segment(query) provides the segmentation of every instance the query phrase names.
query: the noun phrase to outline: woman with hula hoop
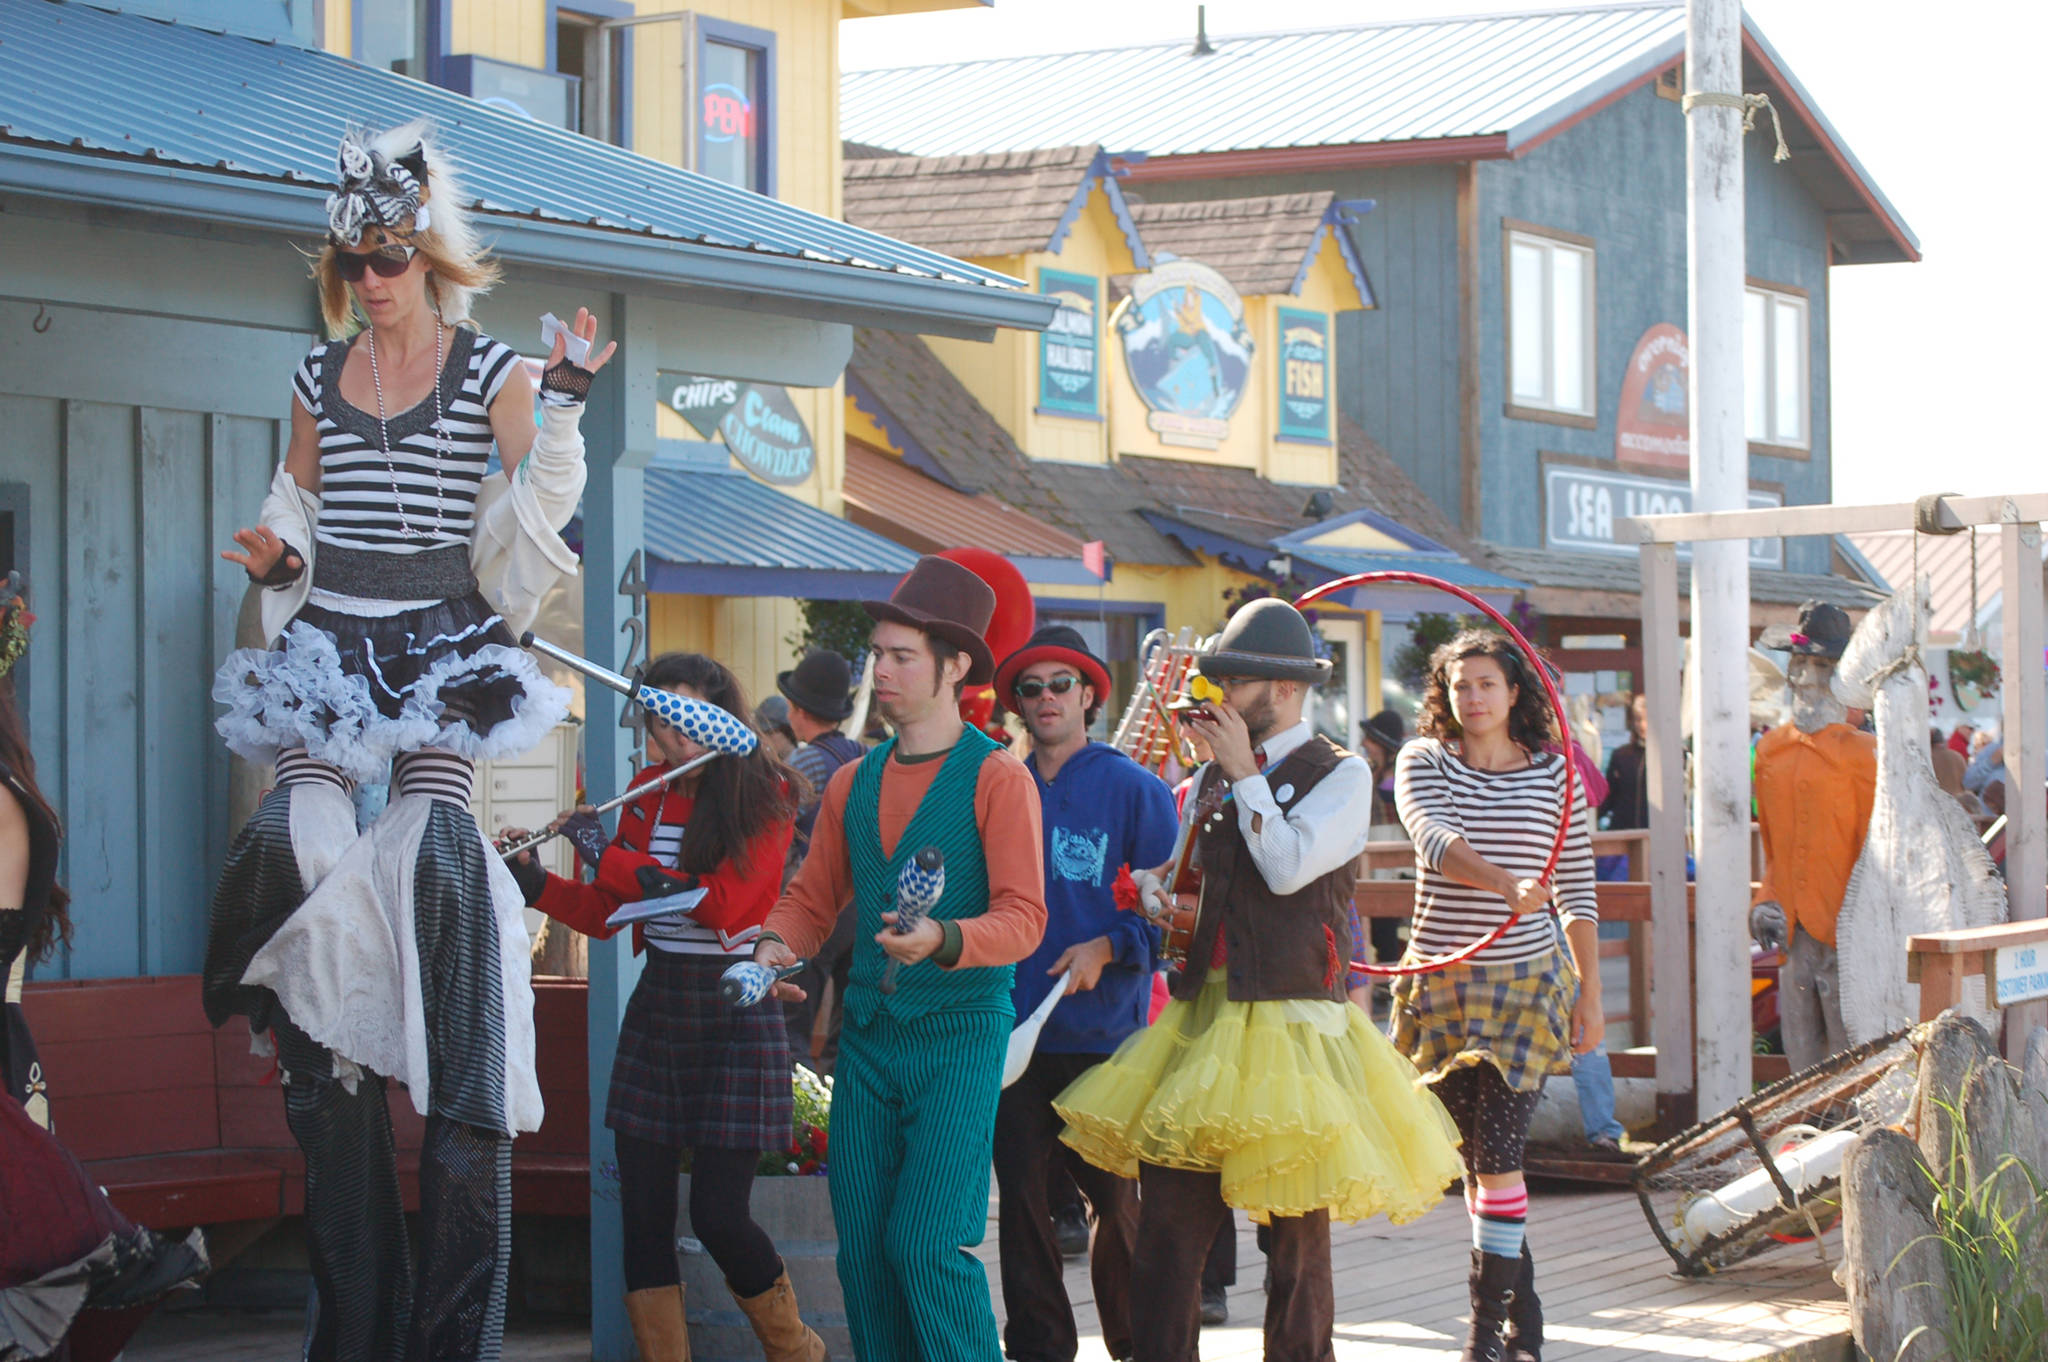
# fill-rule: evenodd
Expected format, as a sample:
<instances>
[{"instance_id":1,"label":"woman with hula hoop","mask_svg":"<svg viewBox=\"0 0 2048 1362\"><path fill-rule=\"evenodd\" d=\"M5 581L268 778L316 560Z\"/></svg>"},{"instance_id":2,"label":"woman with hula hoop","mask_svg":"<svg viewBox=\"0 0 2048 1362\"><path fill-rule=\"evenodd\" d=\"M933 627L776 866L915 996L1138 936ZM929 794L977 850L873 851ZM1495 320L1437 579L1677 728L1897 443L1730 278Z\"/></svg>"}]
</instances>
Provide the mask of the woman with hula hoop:
<instances>
[{"instance_id":1,"label":"woman with hula hoop","mask_svg":"<svg viewBox=\"0 0 2048 1362\"><path fill-rule=\"evenodd\" d=\"M1558 740L1549 685L1507 635L1469 629L1433 654L1417 739L1402 750L1397 765L1395 802L1416 850L1417 887L1410 948L1394 990L1392 1038L1442 1099L1462 1133L1474 1241L1470 1280L1472 1319L1465 1362L1537 1362L1543 1322L1524 1230L1527 1204L1522 1165L1529 1124L1547 1074L1600 1043L1604 1029L1597 959L1597 909L1587 804L1571 777L1569 760L1545 749Z\"/></svg>"}]
</instances>

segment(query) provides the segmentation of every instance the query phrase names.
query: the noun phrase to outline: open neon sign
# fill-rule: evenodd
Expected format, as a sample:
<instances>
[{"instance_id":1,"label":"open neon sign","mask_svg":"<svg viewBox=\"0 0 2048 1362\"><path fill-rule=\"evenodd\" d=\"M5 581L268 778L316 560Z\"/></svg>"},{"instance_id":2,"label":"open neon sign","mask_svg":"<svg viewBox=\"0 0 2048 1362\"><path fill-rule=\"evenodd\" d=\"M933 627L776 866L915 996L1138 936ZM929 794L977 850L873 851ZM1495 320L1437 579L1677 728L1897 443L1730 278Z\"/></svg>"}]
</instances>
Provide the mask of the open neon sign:
<instances>
[{"instance_id":1,"label":"open neon sign","mask_svg":"<svg viewBox=\"0 0 2048 1362\"><path fill-rule=\"evenodd\" d=\"M723 143L751 138L754 133L754 110L752 102L742 91L732 85L721 83L705 87L702 98L701 119L704 138L709 142Z\"/></svg>"}]
</instances>

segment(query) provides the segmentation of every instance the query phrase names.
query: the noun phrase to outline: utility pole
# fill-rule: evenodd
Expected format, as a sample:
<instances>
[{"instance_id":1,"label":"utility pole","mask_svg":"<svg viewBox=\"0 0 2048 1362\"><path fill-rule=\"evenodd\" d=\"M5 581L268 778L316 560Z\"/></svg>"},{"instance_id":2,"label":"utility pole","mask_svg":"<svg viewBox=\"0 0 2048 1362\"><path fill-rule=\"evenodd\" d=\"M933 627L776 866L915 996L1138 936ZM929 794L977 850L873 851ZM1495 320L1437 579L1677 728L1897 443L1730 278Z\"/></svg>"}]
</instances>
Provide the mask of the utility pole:
<instances>
[{"instance_id":1,"label":"utility pole","mask_svg":"<svg viewBox=\"0 0 2048 1362\"><path fill-rule=\"evenodd\" d=\"M1698 675L1694 719L1696 780L1694 853L1697 870L1694 969L1697 1028L1695 1076L1699 1118L1727 1109L1751 1089L1747 945L1750 871L1747 662L1749 607L1747 540L1721 540L1694 544L1691 596L1692 644ZM1747 449L1744 410L1745 213L1740 0L1689 0L1687 14L1687 131L1692 488L1695 512L1734 511L1747 507Z\"/></svg>"}]
</instances>

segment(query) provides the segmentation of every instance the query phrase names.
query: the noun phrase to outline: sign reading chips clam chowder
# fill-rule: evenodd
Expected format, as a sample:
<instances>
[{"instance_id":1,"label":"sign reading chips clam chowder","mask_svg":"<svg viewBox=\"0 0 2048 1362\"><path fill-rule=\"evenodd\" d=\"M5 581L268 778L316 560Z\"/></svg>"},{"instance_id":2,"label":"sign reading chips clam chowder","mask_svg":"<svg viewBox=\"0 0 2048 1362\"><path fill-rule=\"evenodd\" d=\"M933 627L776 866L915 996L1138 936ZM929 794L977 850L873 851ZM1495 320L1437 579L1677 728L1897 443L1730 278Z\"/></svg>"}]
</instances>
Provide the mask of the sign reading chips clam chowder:
<instances>
[{"instance_id":1,"label":"sign reading chips clam chowder","mask_svg":"<svg viewBox=\"0 0 2048 1362\"><path fill-rule=\"evenodd\" d=\"M1132 382L1148 409L1148 425L1164 443L1213 449L1229 435L1229 419L1241 401L1250 376L1254 345L1244 321L1243 303L1234 288L1214 268L1187 260L1174 260L1135 278L1127 305L1117 311L1116 323Z\"/></svg>"},{"instance_id":2,"label":"sign reading chips clam chowder","mask_svg":"<svg viewBox=\"0 0 2048 1362\"><path fill-rule=\"evenodd\" d=\"M815 452L811 433L784 387L752 384L744 386L737 401L725 414L718 427L730 452L752 473L773 485L795 485L808 481L815 465Z\"/></svg>"},{"instance_id":3,"label":"sign reading chips clam chowder","mask_svg":"<svg viewBox=\"0 0 2048 1362\"><path fill-rule=\"evenodd\" d=\"M1690 484L1675 480L1550 462L1543 467L1545 548L1635 555L1639 545L1615 540L1615 521L1623 517L1689 513L1693 507ZM1750 540L1749 560L1752 566L1770 569L1783 568L1783 539ZM1782 493L1751 488L1747 504L1753 509L1783 506ZM1679 545L1680 557L1689 556L1689 546Z\"/></svg>"},{"instance_id":4,"label":"sign reading chips clam chowder","mask_svg":"<svg viewBox=\"0 0 2048 1362\"><path fill-rule=\"evenodd\" d=\"M1328 317L1324 313L1280 307L1278 311L1279 342L1278 355L1280 391L1278 433L1281 438L1326 442L1329 438L1329 411L1330 371Z\"/></svg>"},{"instance_id":5,"label":"sign reading chips clam chowder","mask_svg":"<svg viewBox=\"0 0 2048 1362\"><path fill-rule=\"evenodd\" d=\"M1044 268L1039 275L1039 291L1058 300L1060 305L1051 323L1041 335L1039 353L1039 409L1056 414L1096 416L1099 406L1098 373L1098 279Z\"/></svg>"}]
</instances>

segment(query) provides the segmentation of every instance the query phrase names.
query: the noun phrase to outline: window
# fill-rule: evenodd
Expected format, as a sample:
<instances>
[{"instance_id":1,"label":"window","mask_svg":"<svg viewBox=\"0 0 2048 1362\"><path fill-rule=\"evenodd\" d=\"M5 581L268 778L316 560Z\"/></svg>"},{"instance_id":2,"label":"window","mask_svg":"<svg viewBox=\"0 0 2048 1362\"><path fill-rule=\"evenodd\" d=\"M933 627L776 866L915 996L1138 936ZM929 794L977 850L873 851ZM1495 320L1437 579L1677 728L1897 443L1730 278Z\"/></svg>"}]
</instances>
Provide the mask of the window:
<instances>
[{"instance_id":1,"label":"window","mask_svg":"<svg viewBox=\"0 0 2048 1362\"><path fill-rule=\"evenodd\" d=\"M429 78L425 60L432 47L428 30L429 13L438 0L354 0L354 58L368 66L397 71L423 80Z\"/></svg>"},{"instance_id":2,"label":"window","mask_svg":"<svg viewBox=\"0 0 2048 1362\"><path fill-rule=\"evenodd\" d=\"M1510 406L1588 418L1594 415L1594 253L1590 241L1512 229L1507 234Z\"/></svg>"},{"instance_id":3,"label":"window","mask_svg":"<svg viewBox=\"0 0 2048 1362\"><path fill-rule=\"evenodd\" d=\"M552 70L560 76L574 79L576 90L576 120L567 125L595 138L622 146L630 146L633 35L630 27L604 28L605 21L631 20L636 13L628 0L574 0L574 9L550 2Z\"/></svg>"},{"instance_id":4,"label":"window","mask_svg":"<svg viewBox=\"0 0 2048 1362\"><path fill-rule=\"evenodd\" d=\"M1797 448L1808 447L1809 382L1807 300L1803 295L1752 285L1745 295L1745 397L1747 438L1750 442Z\"/></svg>"},{"instance_id":5,"label":"window","mask_svg":"<svg viewBox=\"0 0 2048 1362\"><path fill-rule=\"evenodd\" d=\"M701 17L697 21L698 38L692 136L695 150L692 168L717 180L767 194L774 194L773 112L774 94L774 35L768 31Z\"/></svg>"}]
</instances>

